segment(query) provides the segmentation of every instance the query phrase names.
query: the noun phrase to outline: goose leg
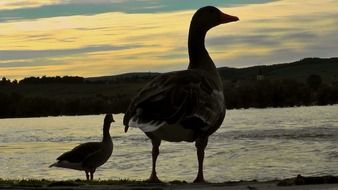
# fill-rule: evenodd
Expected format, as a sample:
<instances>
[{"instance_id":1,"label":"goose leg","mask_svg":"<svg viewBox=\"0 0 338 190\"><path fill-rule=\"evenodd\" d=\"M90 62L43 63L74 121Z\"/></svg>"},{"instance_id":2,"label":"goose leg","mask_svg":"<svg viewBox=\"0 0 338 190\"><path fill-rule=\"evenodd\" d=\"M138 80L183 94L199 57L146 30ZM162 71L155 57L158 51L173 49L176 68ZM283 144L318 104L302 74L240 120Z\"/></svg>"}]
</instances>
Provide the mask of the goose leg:
<instances>
[{"instance_id":1,"label":"goose leg","mask_svg":"<svg viewBox=\"0 0 338 190\"><path fill-rule=\"evenodd\" d=\"M208 138L198 138L196 141L195 146L197 150L198 166L198 172L197 176L194 181L194 183L206 183L206 181L204 179L203 170L204 152L208 142Z\"/></svg>"},{"instance_id":2,"label":"goose leg","mask_svg":"<svg viewBox=\"0 0 338 190\"><path fill-rule=\"evenodd\" d=\"M156 171L156 164L157 158L159 154L159 147L161 143L161 140L156 138L153 138L151 139L153 147L152 148L152 172L148 180L146 180L147 182L154 183L162 183L157 176Z\"/></svg>"},{"instance_id":3,"label":"goose leg","mask_svg":"<svg viewBox=\"0 0 338 190\"><path fill-rule=\"evenodd\" d=\"M93 180L93 175L94 177L95 170L91 170L90 173L90 180Z\"/></svg>"},{"instance_id":4,"label":"goose leg","mask_svg":"<svg viewBox=\"0 0 338 190\"><path fill-rule=\"evenodd\" d=\"M85 171L86 175L86 180L89 180L89 172L87 171Z\"/></svg>"}]
</instances>

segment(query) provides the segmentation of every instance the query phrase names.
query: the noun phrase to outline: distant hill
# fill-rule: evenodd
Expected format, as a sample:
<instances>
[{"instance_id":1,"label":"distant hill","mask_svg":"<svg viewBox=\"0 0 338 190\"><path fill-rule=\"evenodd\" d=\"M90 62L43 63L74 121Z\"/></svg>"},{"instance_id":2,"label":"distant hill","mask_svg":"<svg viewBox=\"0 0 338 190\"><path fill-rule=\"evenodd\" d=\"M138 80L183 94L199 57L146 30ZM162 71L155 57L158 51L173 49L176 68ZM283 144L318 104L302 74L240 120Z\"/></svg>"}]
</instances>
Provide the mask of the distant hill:
<instances>
[{"instance_id":1,"label":"distant hill","mask_svg":"<svg viewBox=\"0 0 338 190\"><path fill-rule=\"evenodd\" d=\"M279 64L271 65L255 66L246 68L230 68L226 67L218 68L218 70L223 80L237 80L256 79L256 77L260 72L265 78L272 79L293 79L303 81L305 81L309 75L315 74L321 76L324 82L329 82L338 81L338 58L330 58L326 59L316 58L306 58L299 61L288 63Z\"/></svg>"},{"instance_id":2,"label":"distant hill","mask_svg":"<svg viewBox=\"0 0 338 190\"><path fill-rule=\"evenodd\" d=\"M303 81L305 81L309 75L315 74L321 76L324 82L333 82L338 81L338 58L329 58L325 59L321 58L306 58L299 61L288 63L270 65L266 65L256 66L244 68L237 68L223 67L217 68L223 80L255 80L258 74L262 74L264 78L271 79L293 79ZM98 81L131 81L148 80L160 74L161 73L143 72L137 72L133 73L129 73L117 75L109 76L94 77L86 78L85 80L93 82Z\"/></svg>"},{"instance_id":3,"label":"distant hill","mask_svg":"<svg viewBox=\"0 0 338 190\"><path fill-rule=\"evenodd\" d=\"M110 81L108 82L126 81L135 81L144 80L148 80L160 74L161 73L145 72L136 72L132 73L128 73L116 75L111 76L107 76L93 77L85 78L86 81L95 82Z\"/></svg>"}]
</instances>

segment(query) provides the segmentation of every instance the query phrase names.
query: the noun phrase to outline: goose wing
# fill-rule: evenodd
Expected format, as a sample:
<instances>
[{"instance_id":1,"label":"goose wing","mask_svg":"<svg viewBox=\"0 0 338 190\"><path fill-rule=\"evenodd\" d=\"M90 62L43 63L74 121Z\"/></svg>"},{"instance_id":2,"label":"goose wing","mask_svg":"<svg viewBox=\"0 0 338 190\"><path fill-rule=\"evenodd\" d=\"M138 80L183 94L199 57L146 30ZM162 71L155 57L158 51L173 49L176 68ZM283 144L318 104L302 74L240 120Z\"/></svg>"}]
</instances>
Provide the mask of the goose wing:
<instances>
[{"instance_id":1,"label":"goose wing","mask_svg":"<svg viewBox=\"0 0 338 190\"><path fill-rule=\"evenodd\" d=\"M219 118L219 114L224 110L224 101L222 89L214 80L205 73L192 70L187 70L183 71L173 72L161 75L155 78L143 88L129 106L124 118L124 124L127 130L129 126L134 127L139 127L145 132L153 131L166 124L179 124L186 128L194 130L200 130L206 127L211 126L213 122Z\"/></svg>"},{"instance_id":2,"label":"goose wing","mask_svg":"<svg viewBox=\"0 0 338 190\"><path fill-rule=\"evenodd\" d=\"M71 162L80 162L84 161L87 157L102 149L102 143L98 142L89 142L87 143L81 144L69 151L64 153L57 158L57 160L61 161L65 160Z\"/></svg>"}]
</instances>

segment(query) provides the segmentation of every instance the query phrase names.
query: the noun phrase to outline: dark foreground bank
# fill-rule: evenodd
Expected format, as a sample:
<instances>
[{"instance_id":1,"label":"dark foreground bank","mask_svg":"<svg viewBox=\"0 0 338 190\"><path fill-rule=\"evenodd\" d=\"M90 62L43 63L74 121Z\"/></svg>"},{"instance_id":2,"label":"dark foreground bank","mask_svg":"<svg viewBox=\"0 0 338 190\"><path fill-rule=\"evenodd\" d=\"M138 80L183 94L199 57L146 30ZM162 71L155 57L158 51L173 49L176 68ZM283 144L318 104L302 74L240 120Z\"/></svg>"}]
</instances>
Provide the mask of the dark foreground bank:
<instances>
[{"instance_id":1,"label":"dark foreground bank","mask_svg":"<svg viewBox=\"0 0 338 190\"><path fill-rule=\"evenodd\" d=\"M8 180L0 179L0 189L8 189L21 190L25 189L46 190L62 189L73 190L87 190L91 189L108 190L181 190L203 189L210 190L282 190L338 190L338 176L307 177L299 176L296 177L282 180L266 181L268 182L249 181L227 182L221 183L199 184L193 184L182 181L173 181L168 183L156 184L151 184L141 181L119 180L106 180L89 182L80 180L70 181L61 181L39 180Z\"/></svg>"}]
</instances>

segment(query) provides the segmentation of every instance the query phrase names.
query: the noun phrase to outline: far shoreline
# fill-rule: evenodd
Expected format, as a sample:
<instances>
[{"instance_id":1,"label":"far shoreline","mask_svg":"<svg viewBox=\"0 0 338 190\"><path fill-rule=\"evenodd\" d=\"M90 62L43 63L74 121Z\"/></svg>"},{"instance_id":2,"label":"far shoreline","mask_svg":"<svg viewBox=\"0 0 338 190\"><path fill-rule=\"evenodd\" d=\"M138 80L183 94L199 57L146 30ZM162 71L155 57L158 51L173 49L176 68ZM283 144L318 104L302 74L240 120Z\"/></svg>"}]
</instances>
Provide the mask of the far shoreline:
<instances>
[{"instance_id":1,"label":"far shoreline","mask_svg":"<svg viewBox=\"0 0 338 190\"><path fill-rule=\"evenodd\" d=\"M301 105L297 106L281 107L266 107L262 108L254 107L242 108L238 108L226 109L226 111L246 110L256 110L275 109L282 109L299 108L304 107L308 108L313 107L323 107L338 106L338 104L332 104L328 105ZM15 117L0 117L0 120L5 119L36 119L40 118L59 117L72 117L91 116L98 116L106 114L104 113L99 113L95 114L85 114L67 115L55 115L43 116L39 116ZM113 113L114 115L123 114L125 113L121 112L119 113Z\"/></svg>"}]
</instances>

